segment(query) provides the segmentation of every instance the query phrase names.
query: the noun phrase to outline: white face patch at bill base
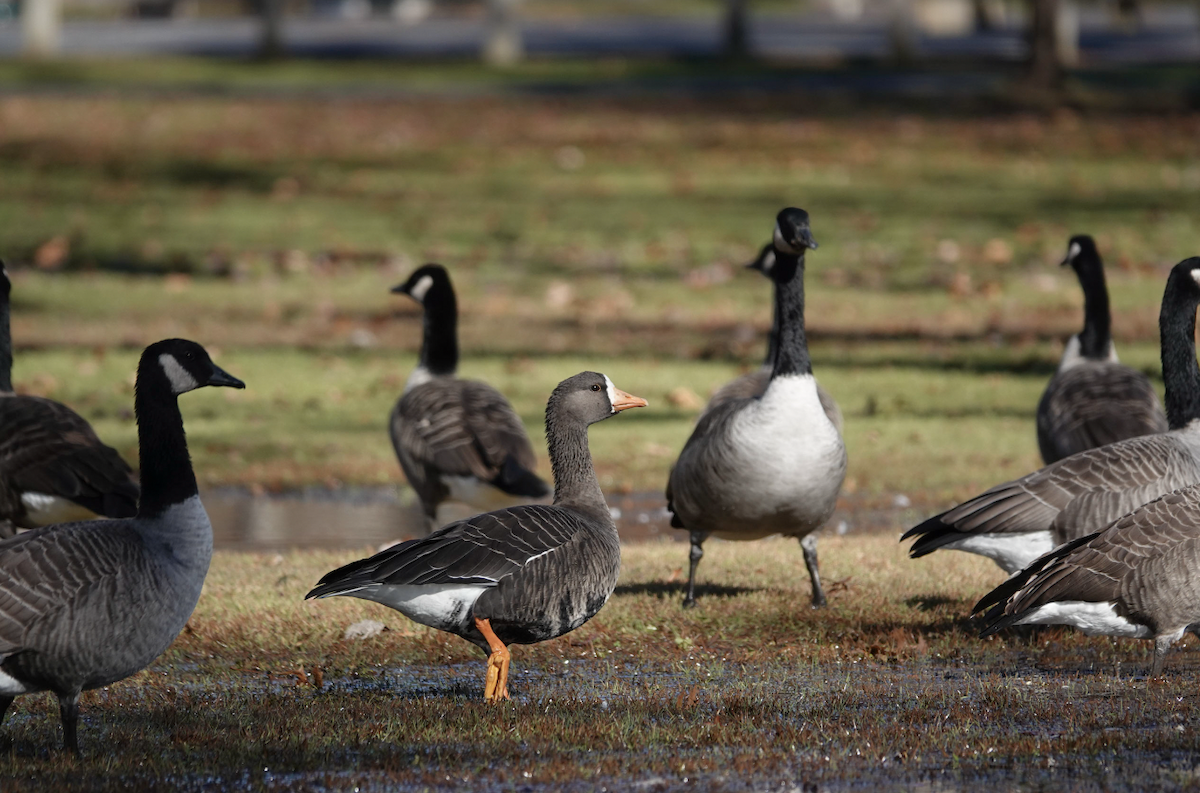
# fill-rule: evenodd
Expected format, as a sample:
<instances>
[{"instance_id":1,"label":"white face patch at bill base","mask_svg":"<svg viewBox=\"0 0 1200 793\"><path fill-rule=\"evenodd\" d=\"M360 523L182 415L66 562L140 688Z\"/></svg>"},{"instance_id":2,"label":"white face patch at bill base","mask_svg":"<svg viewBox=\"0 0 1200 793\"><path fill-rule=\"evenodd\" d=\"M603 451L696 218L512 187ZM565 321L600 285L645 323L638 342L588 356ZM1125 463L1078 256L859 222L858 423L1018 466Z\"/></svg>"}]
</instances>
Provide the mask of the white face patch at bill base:
<instances>
[{"instance_id":1,"label":"white face patch at bill base","mask_svg":"<svg viewBox=\"0 0 1200 793\"><path fill-rule=\"evenodd\" d=\"M1076 259L1081 252L1081 245L1077 242L1072 242L1069 248L1067 256L1067 262L1070 263Z\"/></svg>"},{"instance_id":2,"label":"white face patch at bill base","mask_svg":"<svg viewBox=\"0 0 1200 793\"><path fill-rule=\"evenodd\" d=\"M787 253L796 254L802 254L804 249L795 247L786 241L783 235L782 231L777 223L774 230L773 239L773 243L776 249Z\"/></svg>"},{"instance_id":3,"label":"white face patch at bill base","mask_svg":"<svg viewBox=\"0 0 1200 793\"><path fill-rule=\"evenodd\" d=\"M429 275L423 275L409 291L410 296L415 300L423 303L426 294L433 284L433 278Z\"/></svg>"},{"instance_id":4,"label":"white face patch at bill base","mask_svg":"<svg viewBox=\"0 0 1200 793\"><path fill-rule=\"evenodd\" d=\"M615 414L618 412L615 406L618 399L616 392L616 387L608 376L604 375L611 412Z\"/></svg>"},{"instance_id":5,"label":"white face patch at bill base","mask_svg":"<svg viewBox=\"0 0 1200 793\"><path fill-rule=\"evenodd\" d=\"M178 361L174 356L168 353L162 353L159 358L160 364L170 383L173 394L181 394L199 388L200 384Z\"/></svg>"}]
</instances>

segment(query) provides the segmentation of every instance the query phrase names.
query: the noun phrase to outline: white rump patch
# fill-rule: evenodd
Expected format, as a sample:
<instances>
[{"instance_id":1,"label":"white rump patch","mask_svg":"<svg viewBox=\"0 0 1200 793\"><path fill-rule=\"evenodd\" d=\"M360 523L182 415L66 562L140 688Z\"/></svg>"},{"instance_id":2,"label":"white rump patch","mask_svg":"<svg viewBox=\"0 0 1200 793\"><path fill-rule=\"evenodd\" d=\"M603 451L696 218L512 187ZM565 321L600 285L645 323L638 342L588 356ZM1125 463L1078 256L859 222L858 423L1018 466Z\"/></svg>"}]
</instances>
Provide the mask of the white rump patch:
<instances>
[{"instance_id":1,"label":"white rump patch","mask_svg":"<svg viewBox=\"0 0 1200 793\"><path fill-rule=\"evenodd\" d=\"M795 247L788 243L783 236L782 231L777 223L774 230L773 237L773 243L776 249L782 251L792 254L802 254L804 249Z\"/></svg>"},{"instance_id":2,"label":"white rump patch","mask_svg":"<svg viewBox=\"0 0 1200 793\"><path fill-rule=\"evenodd\" d=\"M44 690L37 687L23 683L0 669L0 695L9 696L14 696Z\"/></svg>"},{"instance_id":3,"label":"white rump patch","mask_svg":"<svg viewBox=\"0 0 1200 793\"><path fill-rule=\"evenodd\" d=\"M27 521L37 527L61 523L94 519L101 517L84 507L64 498L37 492L29 491L21 493L20 498L26 512Z\"/></svg>"},{"instance_id":4,"label":"white rump patch","mask_svg":"<svg viewBox=\"0 0 1200 793\"><path fill-rule=\"evenodd\" d=\"M429 275L423 275L409 291L410 296L417 301L423 303L426 294L433 284L433 278Z\"/></svg>"},{"instance_id":5,"label":"white rump patch","mask_svg":"<svg viewBox=\"0 0 1200 793\"><path fill-rule=\"evenodd\" d=\"M611 412L615 413L619 412L615 409L615 404L618 399L616 392L616 387L608 376L604 375L607 390L607 394L610 404Z\"/></svg>"},{"instance_id":6,"label":"white rump patch","mask_svg":"<svg viewBox=\"0 0 1200 793\"><path fill-rule=\"evenodd\" d=\"M1025 568L1030 563L1055 547L1050 531L1015 534L990 533L973 536L942 546L946 549L965 551L990 558L1009 574Z\"/></svg>"},{"instance_id":7,"label":"white rump patch","mask_svg":"<svg viewBox=\"0 0 1200 793\"><path fill-rule=\"evenodd\" d=\"M1072 242L1069 248L1067 256L1067 262L1069 263L1074 261L1081 252L1081 245L1077 242Z\"/></svg>"},{"instance_id":8,"label":"white rump patch","mask_svg":"<svg viewBox=\"0 0 1200 793\"><path fill-rule=\"evenodd\" d=\"M1117 614L1114 604L1106 602L1063 601L1046 604L1020 620L1017 624L1063 624L1075 627L1087 635L1101 635L1131 638L1150 638L1154 635L1148 626L1135 623Z\"/></svg>"},{"instance_id":9,"label":"white rump patch","mask_svg":"<svg viewBox=\"0 0 1200 793\"><path fill-rule=\"evenodd\" d=\"M168 353L164 353L159 356L160 365L164 371L171 385L173 394L181 394L197 388L201 386L196 380L177 360L174 356Z\"/></svg>"},{"instance_id":10,"label":"white rump patch","mask_svg":"<svg viewBox=\"0 0 1200 793\"><path fill-rule=\"evenodd\" d=\"M443 584L419 585L390 585L374 584L354 592L340 593L374 601L399 611L415 622L439 629L462 623L478 598L488 587L480 585Z\"/></svg>"}]
</instances>

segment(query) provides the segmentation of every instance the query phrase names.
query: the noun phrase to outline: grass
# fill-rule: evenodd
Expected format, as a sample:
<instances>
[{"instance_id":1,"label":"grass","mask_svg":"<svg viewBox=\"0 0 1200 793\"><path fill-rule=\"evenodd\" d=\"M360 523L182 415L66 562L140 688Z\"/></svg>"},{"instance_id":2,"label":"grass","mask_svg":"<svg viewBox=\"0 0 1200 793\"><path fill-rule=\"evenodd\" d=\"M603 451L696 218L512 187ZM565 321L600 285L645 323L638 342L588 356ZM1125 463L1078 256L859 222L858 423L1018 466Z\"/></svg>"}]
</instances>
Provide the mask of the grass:
<instances>
[{"instance_id":1,"label":"grass","mask_svg":"<svg viewBox=\"0 0 1200 793\"><path fill-rule=\"evenodd\" d=\"M1129 677L1149 663L1149 643L1086 638L1065 630L979 642L964 615L984 587L1003 578L990 561L951 552L913 563L891 537L847 536L822 539L822 563L832 591L830 608L813 613L795 541L712 543L701 569L704 584L698 609L680 610L682 546L656 543L627 546L619 589L600 615L566 638L514 651L513 703L492 709L481 704L483 657L464 641L414 624L382 607L350 599L304 602L302 596L321 573L356 553L218 554L190 627L165 656L135 677L85 696L81 738L85 758L45 760L57 737L57 712L48 696L21 697L2 729L12 741L4 773L17 787L33 784L67 790L170 784L174 789L402 789L593 789L599 786L736 789L785 778L825 788L854 783L901 790L925 783L956 787L976 780L1001 785L1080 789L1171 789L1189 784L1197 718L1191 705L1195 647L1174 651L1162 682ZM364 618L381 620L389 629L371 639L344 641L344 628Z\"/></svg>"}]
</instances>

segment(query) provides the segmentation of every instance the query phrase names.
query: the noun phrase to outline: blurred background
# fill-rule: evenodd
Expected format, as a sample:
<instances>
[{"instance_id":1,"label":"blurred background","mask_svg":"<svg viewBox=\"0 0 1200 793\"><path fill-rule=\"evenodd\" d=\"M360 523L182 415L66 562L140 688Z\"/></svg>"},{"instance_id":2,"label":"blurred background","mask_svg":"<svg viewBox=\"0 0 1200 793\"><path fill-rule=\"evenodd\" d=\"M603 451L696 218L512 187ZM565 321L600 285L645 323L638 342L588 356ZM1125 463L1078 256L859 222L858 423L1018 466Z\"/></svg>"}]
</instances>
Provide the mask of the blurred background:
<instances>
[{"instance_id":1,"label":"blurred background","mask_svg":"<svg viewBox=\"0 0 1200 793\"><path fill-rule=\"evenodd\" d=\"M808 257L808 317L817 376L844 410L851 471L831 531L897 530L943 506L1039 466L1033 412L1068 335L1082 327L1082 296L1072 273L1059 267L1071 233L1093 233L1107 264L1120 357L1160 381L1157 309L1169 266L1198 251L1200 30L1195 4L1050 0L257 0L0 0L0 253L12 271L16 387L71 404L133 463L137 449L132 413L133 366L143 345L170 335L197 339L249 386L245 392L189 394L183 407L198 475L222 526L227 544L356 543L396 535L399 516L415 514L384 428L420 345L419 307L387 290L426 260L446 264L459 291L462 375L488 380L511 399L537 440L547 394L558 380L588 367L652 404L592 431L601 482L624 512L625 529L666 536L661 494L669 467L713 388L760 363L771 316L769 283L742 267L769 238L775 212L788 204L809 209L820 249Z\"/></svg>"}]
</instances>

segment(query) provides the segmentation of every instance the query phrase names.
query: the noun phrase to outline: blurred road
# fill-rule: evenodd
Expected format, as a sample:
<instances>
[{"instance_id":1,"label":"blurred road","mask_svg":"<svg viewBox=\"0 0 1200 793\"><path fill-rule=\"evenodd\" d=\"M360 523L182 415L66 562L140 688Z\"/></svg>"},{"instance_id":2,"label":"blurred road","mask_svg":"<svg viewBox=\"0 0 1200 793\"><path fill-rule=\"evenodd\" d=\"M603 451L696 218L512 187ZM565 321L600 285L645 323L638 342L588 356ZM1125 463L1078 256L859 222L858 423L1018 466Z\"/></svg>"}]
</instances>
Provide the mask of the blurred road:
<instances>
[{"instance_id":1,"label":"blurred road","mask_svg":"<svg viewBox=\"0 0 1200 793\"><path fill-rule=\"evenodd\" d=\"M286 49L295 56L321 58L412 57L469 57L478 52L484 34L481 20L434 17L410 26L383 17L360 20L313 17L289 19L284 30ZM697 57L716 55L721 44L717 19L626 17L570 20L526 20L524 30L526 50L532 55ZM68 56L163 55L249 56L255 52L259 28L253 19L203 20L127 20L108 22L68 22L63 29L63 53ZM1188 62L1200 60L1200 27L1194 5L1173 5L1146 9L1140 29L1121 33L1104 8L1088 8L1082 12L1081 49L1088 64ZM754 52L771 58L810 60L883 57L889 51L887 19L869 15L855 22L838 21L828 14L753 16L750 37ZM1011 28L953 37L920 37L919 52L934 57L973 56L1001 60L1019 59L1025 49L1019 29ZM21 45L17 23L0 23L0 58L19 54Z\"/></svg>"}]
</instances>

